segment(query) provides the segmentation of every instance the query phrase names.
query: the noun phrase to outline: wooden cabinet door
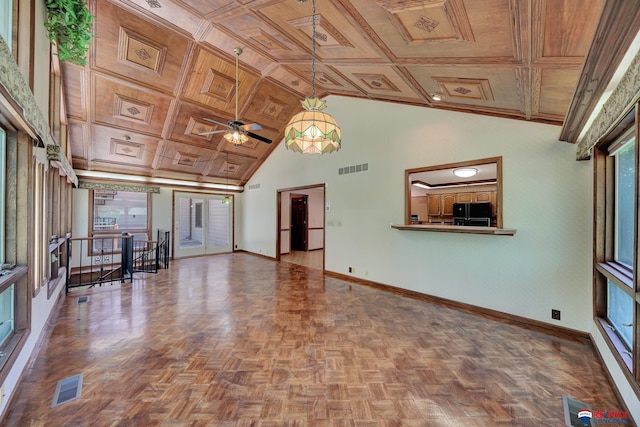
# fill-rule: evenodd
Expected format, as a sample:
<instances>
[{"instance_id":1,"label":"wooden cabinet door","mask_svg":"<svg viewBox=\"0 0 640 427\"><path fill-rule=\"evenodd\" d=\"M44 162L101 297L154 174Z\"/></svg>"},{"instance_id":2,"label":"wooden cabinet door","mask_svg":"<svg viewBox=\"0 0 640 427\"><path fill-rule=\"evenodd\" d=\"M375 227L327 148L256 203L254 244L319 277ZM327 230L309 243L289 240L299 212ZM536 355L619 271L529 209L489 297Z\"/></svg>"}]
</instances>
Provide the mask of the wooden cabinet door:
<instances>
[{"instance_id":1,"label":"wooden cabinet door","mask_svg":"<svg viewBox=\"0 0 640 427\"><path fill-rule=\"evenodd\" d=\"M453 205L456 201L456 195L454 194L444 194L440 197L442 197L442 214L445 216L452 216L453 214Z\"/></svg>"},{"instance_id":2,"label":"wooden cabinet door","mask_svg":"<svg viewBox=\"0 0 640 427\"><path fill-rule=\"evenodd\" d=\"M429 216L438 216L442 213L441 206L441 196L439 195L429 195L427 196L428 200L428 212Z\"/></svg>"},{"instance_id":3,"label":"wooden cabinet door","mask_svg":"<svg viewBox=\"0 0 640 427\"><path fill-rule=\"evenodd\" d=\"M456 203L460 203L473 202L474 200L474 193L457 193L456 196Z\"/></svg>"},{"instance_id":4,"label":"wooden cabinet door","mask_svg":"<svg viewBox=\"0 0 640 427\"><path fill-rule=\"evenodd\" d=\"M485 191L487 192L482 192L474 193L475 195L475 200L472 201L474 202L491 202L492 197L491 196L492 191Z\"/></svg>"}]
</instances>

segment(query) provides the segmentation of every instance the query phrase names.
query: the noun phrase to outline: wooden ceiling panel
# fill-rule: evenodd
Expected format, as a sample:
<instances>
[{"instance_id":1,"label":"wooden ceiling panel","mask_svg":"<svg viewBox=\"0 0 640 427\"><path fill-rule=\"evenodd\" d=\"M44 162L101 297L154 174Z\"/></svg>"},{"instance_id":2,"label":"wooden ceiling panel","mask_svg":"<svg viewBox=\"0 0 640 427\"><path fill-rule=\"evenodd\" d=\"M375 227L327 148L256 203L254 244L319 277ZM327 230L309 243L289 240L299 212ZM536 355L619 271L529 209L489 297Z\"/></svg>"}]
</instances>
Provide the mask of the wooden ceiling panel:
<instances>
[{"instance_id":1,"label":"wooden ceiling panel","mask_svg":"<svg viewBox=\"0 0 640 427\"><path fill-rule=\"evenodd\" d=\"M484 106L504 110L510 110L519 112L523 110L522 100L518 97L519 83L516 78L516 72L513 68L459 67L425 67L414 66L406 68L419 84L430 93L442 93L444 97L443 105L471 105Z\"/></svg>"},{"instance_id":2,"label":"wooden ceiling panel","mask_svg":"<svg viewBox=\"0 0 640 427\"><path fill-rule=\"evenodd\" d=\"M323 60L335 60L346 59L362 61L380 61L385 59L372 41L363 34L361 30L345 11L340 7L338 2L325 1L317 3L316 18L316 55ZM257 6L251 10L273 26L286 34L301 46L308 46L311 51L312 15L311 2L300 3L296 0L267 1L263 6Z\"/></svg>"},{"instance_id":3,"label":"wooden ceiling panel","mask_svg":"<svg viewBox=\"0 0 640 427\"><path fill-rule=\"evenodd\" d=\"M625 50L637 33L638 9L628 0L318 0L315 21L310 0L88 0L97 20L87 68L64 64L61 68L73 167L220 184L225 182L223 158L228 151L234 167L229 180L242 186L281 142L287 121L302 108L299 102L312 94L312 30L316 22L315 93L318 97L336 94L519 119L561 124L574 95L584 60L588 52L594 65L599 59L591 50ZM235 118L237 97L240 122L260 124L264 129L254 132L274 141L271 145L252 139L236 148L219 134L200 136L201 132L227 128L224 124ZM606 86L599 78L616 65L604 60L590 73L587 94ZM241 47L239 85L236 89L234 48ZM606 36L613 21L621 37ZM445 100L437 104L429 94L443 92ZM220 121L222 126L205 121L205 117ZM598 25L598 40L591 44ZM599 15L610 18L599 23Z\"/></svg>"},{"instance_id":4,"label":"wooden ceiling panel","mask_svg":"<svg viewBox=\"0 0 640 427\"><path fill-rule=\"evenodd\" d=\"M238 184L247 181L247 175L252 174L260 163L254 159L237 154L233 151L221 153L214 161L209 176L221 179L221 183ZM226 164L230 165L228 176L227 180Z\"/></svg>"},{"instance_id":5,"label":"wooden ceiling panel","mask_svg":"<svg viewBox=\"0 0 640 427\"><path fill-rule=\"evenodd\" d=\"M159 27L120 8L108 1L98 1L96 5L96 37L93 42L95 47L92 51L94 67L106 73L113 74L138 82L142 85L171 94L175 92L185 57L190 44L188 40L182 36L166 29Z\"/></svg>"},{"instance_id":6,"label":"wooden ceiling panel","mask_svg":"<svg viewBox=\"0 0 640 427\"><path fill-rule=\"evenodd\" d=\"M397 71L395 67L380 65L369 65L365 66L335 66L336 71L343 75L359 88L362 92L378 98L396 99L411 102L424 103L425 101L416 91L414 87L408 84L404 79Z\"/></svg>"},{"instance_id":7,"label":"wooden ceiling panel","mask_svg":"<svg viewBox=\"0 0 640 427\"><path fill-rule=\"evenodd\" d=\"M107 124L131 129L135 131L160 137L172 102L171 98L118 81L95 73L92 77L92 96L93 122L101 124Z\"/></svg>"},{"instance_id":8,"label":"wooden ceiling panel","mask_svg":"<svg viewBox=\"0 0 640 427\"><path fill-rule=\"evenodd\" d=\"M134 10L142 10L145 18L150 21L161 22L163 26L168 27L177 32L195 38L195 35L201 31L202 27L202 17L190 10L185 8L185 5L161 0L129 0L125 3L119 2L123 8L130 8ZM99 0L91 0L93 4Z\"/></svg>"},{"instance_id":9,"label":"wooden ceiling panel","mask_svg":"<svg viewBox=\"0 0 640 427\"><path fill-rule=\"evenodd\" d=\"M205 118L212 119L226 124L232 117L222 117L218 115L214 115L211 111L194 105L182 102L178 107L175 122L167 139L207 148L211 148L217 146L222 134L200 135L202 133L220 130L226 130L226 127L214 124L205 120Z\"/></svg>"},{"instance_id":10,"label":"wooden ceiling panel","mask_svg":"<svg viewBox=\"0 0 640 427\"><path fill-rule=\"evenodd\" d=\"M87 120L87 74L85 69L71 64L63 63L62 67L63 71L62 74L65 92L65 100L68 117L85 121Z\"/></svg>"},{"instance_id":11,"label":"wooden ceiling panel","mask_svg":"<svg viewBox=\"0 0 640 427\"><path fill-rule=\"evenodd\" d=\"M217 156L217 152L213 149L206 149L176 142L164 144L163 150L156 155L157 171L161 172L163 171L178 172L193 175L206 175L210 172L212 165L212 160Z\"/></svg>"},{"instance_id":12,"label":"wooden ceiling panel","mask_svg":"<svg viewBox=\"0 0 640 427\"><path fill-rule=\"evenodd\" d=\"M242 13L233 15L225 19L216 19L214 25L224 28L228 32L236 34L242 34L244 39L254 47L270 57L280 60L300 60L308 58L308 54L306 50L301 48L291 39L281 32L266 23L248 10Z\"/></svg>"},{"instance_id":13,"label":"wooden ceiling panel","mask_svg":"<svg viewBox=\"0 0 640 427\"><path fill-rule=\"evenodd\" d=\"M360 16L393 53L398 58L481 58L511 58L515 57L509 0L487 0L473 2L460 0L418 0L414 1L380 0L351 0L356 16Z\"/></svg>"},{"instance_id":14,"label":"wooden ceiling panel","mask_svg":"<svg viewBox=\"0 0 640 427\"><path fill-rule=\"evenodd\" d=\"M584 0L577 9L572 6L573 0L534 0L542 4L536 5L543 9L537 17L544 18L543 57L574 57L582 59L587 54L604 0Z\"/></svg>"},{"instance_id":15,"label":"wooden ceiling panel","mask_svg":"<svg viewBox=\"0 0 640 427\"><path fill-rule=\"evenodd\" d=\"M539 110L537 113L559 117L563 117L566 113L572 98L574 89L580 76L580 70L560 69L545 69L541 71L540 86Z\"/></svg>"},{"instance_id":16,"label":"wooden ceiling panel","mask_svg":"<svg viewBox=\"0 0 640 427\"><path fill-rule=\"evenodd\" d=\"M69 120L67 127L69 135L69 140L74 168L77 160L86 160L89 158L89 154L88 131L86 123L80 122L73 120Z\"/></svg>"},{"instance_id":17,"label":"wooden ceiling panel","mask_svg":"<svg viewBox=\"0 0 640 427\"><path fill-rule=\"evenodd\" d=\"M230 0L191 0L187 1L181 0L173 0L186 9L205 18L210 18L217 14L226 13L232 11L240 6L237 2Z\"/></svg>"},{"instance_id":18,"label":"wooden ceiling panel","mask_svg":"<svg viewBox=\"0 0 640 427\"><path fill-rule=\"evenodd\" d=\"M151 168L158 144L158 138L148 136L106 126L96 125L92 125L91 130L93 139L96 141L93 145L93 151L90 160L101 164L104 171L113 171L105 165L114 164L126 164L139 167L147 168Z\"/></svg>"},{"instance_id":19,"label":"wooden ceiling panel","mask_svg":"<svg viewBox=\"0 0 640 427\"><path fill-rule=\"evenodd\" d=\"M295 95L285 91L279 86L264 79L256 88L254 95L244 112L242 116L249 122L254 122L259 124L265 128L279 129L283 131L290 118L301 109L299 101L301 99Z\"/></svg>"},{"instance_id":20,"label":"wooden ceiling panel","mask_svg":"<svg viewBox=\"0 0 640 427\"><path fill-rule=\"evenodd\" d=\"M236 94L235 79L235 62L231 62L204 49L198 49L195 53L192 67L188 72L189 78L182 94L184 99L221 112L231 112L231 117L235 116L235 98ZM257 81L258 77L247 71L240 66L239 71L239 109L247 102Z\"/></svg>"}]
</instances>

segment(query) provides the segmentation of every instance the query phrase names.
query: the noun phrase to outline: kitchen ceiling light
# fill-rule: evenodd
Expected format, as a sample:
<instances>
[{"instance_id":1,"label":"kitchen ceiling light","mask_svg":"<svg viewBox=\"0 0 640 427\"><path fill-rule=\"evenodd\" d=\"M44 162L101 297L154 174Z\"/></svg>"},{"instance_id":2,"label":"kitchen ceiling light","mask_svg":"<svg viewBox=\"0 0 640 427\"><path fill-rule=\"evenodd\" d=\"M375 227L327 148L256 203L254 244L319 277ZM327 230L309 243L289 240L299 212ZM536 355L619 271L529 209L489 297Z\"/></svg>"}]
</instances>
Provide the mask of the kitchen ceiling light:
<instances>
[{"instance_id":1,"label":"kitchen ceiling light","mask_svg":"<svg viewBox=\"0 0 640 427\"><path fill-rule=\"evenodd\" d=\"M453 170L453 174L458 177L465 178L471 177L476 175L478 171L476 168L465 167L463 168L458 168Z\"/></svg>"}]
</instances>

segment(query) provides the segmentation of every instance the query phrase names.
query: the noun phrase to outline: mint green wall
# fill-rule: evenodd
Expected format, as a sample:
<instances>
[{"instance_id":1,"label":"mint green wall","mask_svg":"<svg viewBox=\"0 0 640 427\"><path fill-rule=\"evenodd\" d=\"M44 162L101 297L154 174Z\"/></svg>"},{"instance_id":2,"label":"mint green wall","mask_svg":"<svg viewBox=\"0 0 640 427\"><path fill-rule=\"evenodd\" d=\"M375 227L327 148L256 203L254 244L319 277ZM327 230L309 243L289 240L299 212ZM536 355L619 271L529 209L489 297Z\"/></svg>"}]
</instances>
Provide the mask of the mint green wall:
<instances>
[{"instance_id":1,"label":"mint green wall","mask_svg":"<svg viewBox=\"0 0 640 427\"><path fill-rule=\"evenodd\" d=\"M354 276L582 331L590 331L592 322L591 259L592 212L591 163L575 161L575 146L557 140L561 127L484 116L340 97L329 97L327 111L337 119L343 129L343 148L336 153L320 156L303 155L286 150L283 144L279 145L247 185L260 184L260 188L246 191L239 196L236 220L236 243L240 249L275 257L276 231L276 190L283 188L326 183L326 199L332 206L326 214L326 270L348 274L348 266L355 269ZM504 227L518 229L514 237L401 231L390 228L391 224L404 222L404 169L496 156L503 156L504 196L503 201ZM338 176L338 168L367 163L369 171ZM562 310L561 322L551 320L551 308Z\"/></svg>"}]
</instances>

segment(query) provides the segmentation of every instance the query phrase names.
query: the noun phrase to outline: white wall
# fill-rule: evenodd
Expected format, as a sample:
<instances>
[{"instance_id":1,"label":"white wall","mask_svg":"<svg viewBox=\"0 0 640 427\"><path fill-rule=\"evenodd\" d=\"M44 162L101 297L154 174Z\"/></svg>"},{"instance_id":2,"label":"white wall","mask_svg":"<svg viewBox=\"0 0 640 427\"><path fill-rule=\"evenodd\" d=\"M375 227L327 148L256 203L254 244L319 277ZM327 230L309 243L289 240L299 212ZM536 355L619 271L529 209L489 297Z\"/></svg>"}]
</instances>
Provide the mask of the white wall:
<instances>
[{"instance_id":1,"label":"white wall","mask_svg":"<svg viewBox=\"0 0 640 427\"><path fill-rule=\"evenodd\" d=\"M0 414L4 417L6 406L14 392L21 375L28 368L27 365L36 350L36 346L42 334L47 332L47 321L59 298L64 298L65 286L64 278L61 278L59 283L53 294L47 299L48 292L46 283L39 292L31 301L31 322L30 326L31 330L25 344L2 385L2 389L3 396L0 402Z\"/></svg>"},{"instance_id":2,"label":"white wall","mask_svg":"<svg viewBox=\"0 0 640 427\"><path fill-rule=\"evenodd\" d=\"M247 185L260 184L260 188L246 191L239 198L238 221L242 224L235 240L241 249L274 257L276 240L276 190L326 182L326 200L332 207L326 214L326 270L346 274L353 266L354 276L583 331L590 331L592 322L591 253L591 163L575 161L575 146L556 140L561 129L557 126L349 98L329 97L327 111L337 119L343 130L343 147L337 153L319 156L303 155L286 150L281 143ZM517 228L517 233L514 237L392 230L391 223L402 224L404 216L404 169L490 157L503 156L503 215L505 228ZM368 163L368 171L338 176L340 167ZM561 310L562 321L551 321L551 308Z\"/></svg>"}]
</instances>

